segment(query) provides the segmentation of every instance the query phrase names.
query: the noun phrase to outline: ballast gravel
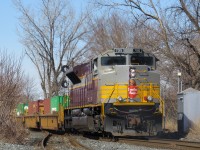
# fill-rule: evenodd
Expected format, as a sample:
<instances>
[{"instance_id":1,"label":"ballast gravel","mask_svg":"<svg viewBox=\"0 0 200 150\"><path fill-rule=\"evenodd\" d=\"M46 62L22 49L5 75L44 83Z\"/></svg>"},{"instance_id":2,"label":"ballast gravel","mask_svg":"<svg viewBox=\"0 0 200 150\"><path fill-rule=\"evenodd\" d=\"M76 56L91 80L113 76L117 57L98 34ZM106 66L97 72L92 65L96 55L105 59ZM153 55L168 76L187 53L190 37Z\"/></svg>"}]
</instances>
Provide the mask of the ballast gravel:
<instances>
[{"instance_id":1,"label":"ballast gravel","mask_svg":"<svg viewBox=\"0 0 200 150\"><path fill-rule=\"evenodd\" d=\"M113 142L107 142L94 140L88 139L79 139L79 142L85 146L89 148L87 149L94 150L157 150L159 149L145 147L141 146L137 146L124 144ZM25 145L21 145L5 143L0 143L0 150L33 150L37 149L36 147L32 146ZM66 147L66 150L71 149L71 150L75 150L75 148ZM56 149L57 149L63 148L62 146L59 148L59 146L58 145ZM81 148L77 148L77 150L81 150Z\"/></svg>"},{"instance_id":2,"label":"ballast gravel","mask_svg":"<svg viewBox=\"0 0 200 150\"><path fill-rule=\"evenodd\" d=\"M8 143L4 143L0 142L0 150L32 150L35 148L33 146L23 145L12 144Z\"/></svg>"},{"instance_id":3,"label":"ballast gravel","mask_svg":"<svg viewBox=\"0 0 200 150\"><path fill-rule=\"evenodd\" d=\"M89 139L85 139L79 138L78 141L83 145L88 147L89 149L94 150L158 150L160 149L146 147L142 146L130 145L123 143L111 142L101 141Z\"/></svg>"},{"instance_id":4,"label":"ballast gravel","mask_svg":"<svg viewBox=\"0 0 200 150\"><path fill-rule=\"evenodd\" d=\"M84 150L88 148L88 150L159 150L161 149L147 147L143 146L129 145L129 144L114 142L108 142L104 141L96 140L91 139L80 136L73 136L73 139L76 139L79 143L85 147L86 148L78 147L74 147L74 146L70 144L69 140L71 137L67 135L64 135L64 137L60 136L51 137L49 141L48 147L47 149L64 150ZM38 150L42 148L35 145L31 145L33 144L29 142L24 145L20 145L7 143L4 143L0 141L0 150ZM38 138L39 136L38 132L37 134L32 134L32 138ZM51 147L49 144L54 144L52 143L56 143L57 144L53 146L55 147ZM58 141L59 139L59 143Z\"/></svg>"}]
</instances>

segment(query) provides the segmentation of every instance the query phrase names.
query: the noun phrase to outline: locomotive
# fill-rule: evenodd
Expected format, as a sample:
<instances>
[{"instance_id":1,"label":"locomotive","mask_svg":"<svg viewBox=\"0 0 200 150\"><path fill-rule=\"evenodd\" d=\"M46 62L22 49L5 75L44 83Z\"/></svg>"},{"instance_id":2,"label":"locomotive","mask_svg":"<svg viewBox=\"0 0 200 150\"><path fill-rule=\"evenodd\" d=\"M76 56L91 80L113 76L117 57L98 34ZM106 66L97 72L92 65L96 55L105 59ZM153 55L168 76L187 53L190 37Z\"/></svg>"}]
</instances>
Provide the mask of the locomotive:
<instances>
[{"instance_id":1,"label":"locomotive","mask_svg":"<svg viewBox=\"0 0 200 150\"><path fill-rule=\"evenodd\" d=\"M135 135L133 136L142 135L154 135L161 131L162 131L162 120L164 113L164 103L160 95L160 77L156 71L156 63L158 60L153 54L145 53L142 49L126 48L114 48L116 49L109 50L96 57L89 62L68 69L68 66L63 66L63 71L71 82L69 86L70 100L70 105L64 111L65 120L64 127L66 129L75 129L79 131L100 132L110 133L115 136ZM64 84L65 85L67 84L66 80Z\"/></svg>"},{"instance_id":2,"label":"locomotive","mask_svg":"<svg viewBox=\"0 0 200 150\"><path fill-rule=\"evenodd\" d=\"M114 136L138 136L155 135L161 131L162 131L162 125L164 113L164 102L160 95L160 75L156 71L156 63L158 60L153 54L144 52L142 49L126 48L116 48L102 53L88 62L70 68L65 65L61 68L63 72L69 80L64 80L62 86L66 88L69 92L66 103L63 96L58 98L63 100L58 100L57 109L52 107L52 109L49 114L40 113L28 114L30 115L24 114L18 118L27 128L35 128L55 130L74 131L96 133L110 134ZM42 107L41 101L39 101L38 108ZM50 106L44 104L44 110Z\"/></svg>"}]
</instances>

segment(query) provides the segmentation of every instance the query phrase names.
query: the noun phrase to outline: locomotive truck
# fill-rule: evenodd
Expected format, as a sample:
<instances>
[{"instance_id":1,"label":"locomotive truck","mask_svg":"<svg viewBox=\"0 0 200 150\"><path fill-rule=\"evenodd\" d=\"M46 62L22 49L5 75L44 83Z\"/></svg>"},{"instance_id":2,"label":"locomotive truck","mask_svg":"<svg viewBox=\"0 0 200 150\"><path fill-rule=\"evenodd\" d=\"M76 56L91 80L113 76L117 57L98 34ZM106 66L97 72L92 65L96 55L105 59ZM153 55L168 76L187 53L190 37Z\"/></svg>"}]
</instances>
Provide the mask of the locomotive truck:
<instances>
[{"instance_id":1,"label":"locomotive truck","mask_svg":"<svg viewBox=\"0 0 200 150\"><path fill-rule=\"evenodd\" d=\"M104 133L108 133L114 136L127 136L125 135L134 136L155 135L161 131L162 131L162 125L164 113L164 102L160 95L160 76L156 69L156 63L158 60L153 54L144 52L142 49L126 48L116 48L102 53L88 62L70 68L66 65L62 67L62 70L65 74L68 80L64 80L62 85L69 91L69 98L70 100L69 105L61 105L59 111L55 112L51 110L51 114L47 114L23 115L23 122L27 128L30 125L29 120L36 116L36 118L33 122L36 128L39 128L55 130L75 130L81 132Z\"/></svg>"}]
</instances>

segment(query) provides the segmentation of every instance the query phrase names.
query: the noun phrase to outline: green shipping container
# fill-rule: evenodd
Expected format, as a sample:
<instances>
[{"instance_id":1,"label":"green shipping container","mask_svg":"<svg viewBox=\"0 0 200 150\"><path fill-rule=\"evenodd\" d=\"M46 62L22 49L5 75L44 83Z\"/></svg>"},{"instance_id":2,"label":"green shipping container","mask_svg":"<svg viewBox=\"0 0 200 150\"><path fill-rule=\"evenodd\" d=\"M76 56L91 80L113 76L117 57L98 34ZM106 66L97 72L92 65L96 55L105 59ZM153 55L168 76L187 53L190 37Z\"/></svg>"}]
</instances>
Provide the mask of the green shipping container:
<instances>
[{"instance_id":1,"label":"green shipping container","mask_svg":"<svg viewBox=\"0 0 200 150\"><path fill-rule=\"evenodd\" d=\"M56 112L58 112L60 110L60 106L63 106L65 108L69 106L69 96L55 96L51 98L51 113Z\"/></svg>"},{"instance_id":2,"label":"green shipping container","mask_svg":"<svg viewBox=\"0 0 200 150\"><path fill-rule=\"evenodd\" d=\"M58 112L60 109L60 104L62 107L63 103L63 96L55 96L51 98L51 113L54 112Z\"/></svg>"},{"instance_id":3,"label":"green shipping container","mask_svg":"<svg viewBox=\"0 0 200 150\"><path fill-rule=\"evenodd\" d=\"M18 103L17 110L17 116L23 115L24 113L24 106L26 106L22 103L20 103L19 105Z\"/></svg>"}]
</instances>

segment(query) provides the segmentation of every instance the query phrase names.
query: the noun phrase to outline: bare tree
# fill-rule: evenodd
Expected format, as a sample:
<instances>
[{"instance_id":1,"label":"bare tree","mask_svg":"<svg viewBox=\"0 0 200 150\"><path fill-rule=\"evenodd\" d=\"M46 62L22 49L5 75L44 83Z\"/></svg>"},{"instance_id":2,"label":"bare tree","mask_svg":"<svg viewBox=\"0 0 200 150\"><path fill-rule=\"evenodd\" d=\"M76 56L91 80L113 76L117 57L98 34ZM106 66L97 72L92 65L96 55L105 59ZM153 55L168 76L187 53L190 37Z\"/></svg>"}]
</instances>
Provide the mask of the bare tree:
<instances>
[{"instance_id":1,"label":"bare tree","mask_svg":"<svg viewBox=\"0 0 200 150\"><path fill-rule=\"evenodd\" d=\"M183 73L184 77L185 84L191 86L196 89L200 90L200 37L200 6L200 1L184 0L179 0L179 4L174 4L168 9L170 10L173 17L174 23L176 25L174 29L175 37L178 42L178 46L177 48L181 49L182 53L182 54L177 56L179 60L179 64L178 64L184 74Z\"/></svg>"},{"instance_id":2,"label":"bare tree","mask_svg":"<svg viewBox=\"0 0 200 150\"><path fill-rule=\"evenodd\" d=\"M91 17L89 21L88 27L90 28L90 32L88 32L87 37L89 50L91 51L93 55L96 55L105 51L109 49L111 49L115 47L133 47L133 39L134 35L132 31L133 31L131 26L129 22L124 18L122 16L120 13L112 13L106 17L107 12L101 16L96 18L95 17Z\"/></svg>"},{"instance_id":3,"label":"bare tree","mask_svg":"<svg viewBox=\"0 0 200 150\"><path fill-rule=\"evenodd\" d=\"M61 68L63 64L72 65L74 61L80 57L84 52L84 42L81 42L83 35L87 32L84 28L83 24L86 18L85 15L80 15L79 19L75 15L72 9L68 4L68 1L58 0L42 0L39 8L33 12L30 11L30 8L24 6L20 0L15 3L22 15L20 19L21 35L21 41L26 49L26 53L36 67L40 77L41 81L41 86L45 97L50 97L53 95L58 95L63 77L61 73Z\"/></svg>"},{"instance_id":4,"label":"bare tree","mask_svg":"<svg viewBox=\"0 0 200 150\"><path fill-rule=\"evenodd\" d=\"M97 1L98 5L105 6L115 9L122 10L127 12L127 8L132 15L134 20L137 20L138 23L137 30L135 30L135 35L137 40L135 44L140 45L145 48L150 50L156 54L161 60L161 65L166 67L162 67L161 69L163 73L163 79L168 79L174 81L174 78L170 78L166 77L166 69L171 71L168 73L171 77L172 73L175 76L178 69L182 71L184 80L185 86L192 86L193 88L200 89L199 78L200 80L200 70L199 39L199 21L200 3L199 1L185 0L180 0L176 4L172 3L165 7L162 1L145 0L124 0L120 2L108 1L110 2L101 1ZM171 84L176 83L176 82L171 82Z\"/></svg>"},{"instance_id":5,"label":"bare tree","mask_svg":"<svg viewBox=\"0 0 200 150\"><path fill-rule=\"evenodd\" d=\"M2 138L6 139L10 141L15 140L20 141L26 136L22 134L25 133L20 131L22 131L19 124L18 125L15 119L15 110L17 103L19 103L23 94L23 86L24 88L23 81L23 73L21 69L21 61L13 58L14 57L9 56L6 52L1 51L0 56L0 130L1 128L0 138Z\"/></svg>"},{"instance_id":6,"label":"bare tree","mask_svg":"<svg viewBox=\"0 0 200 150\"><path fill-rule=\"evenodd\" d=\"M29 77L31 76L27 76L23 78L24 82L23 93L24 97L23 95L24 102L25 102L37 99L37 94L38 90L35 89L39 86L37 86L35 81L34 78Z\"/></svg>"}]
</instances>

